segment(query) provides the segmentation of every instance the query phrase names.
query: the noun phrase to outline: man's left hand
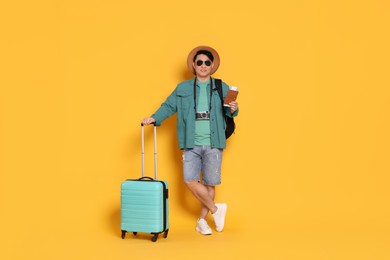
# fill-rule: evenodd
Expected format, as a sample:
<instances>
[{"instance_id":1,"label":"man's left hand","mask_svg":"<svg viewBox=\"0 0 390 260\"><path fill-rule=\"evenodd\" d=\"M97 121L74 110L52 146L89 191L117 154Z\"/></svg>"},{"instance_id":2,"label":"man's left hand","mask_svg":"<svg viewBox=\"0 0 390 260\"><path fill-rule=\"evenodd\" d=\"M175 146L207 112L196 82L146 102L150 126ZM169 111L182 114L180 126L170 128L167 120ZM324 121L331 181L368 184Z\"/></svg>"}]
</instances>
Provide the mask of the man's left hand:
<instances>
[{"instance_id":1,"label":"man's left hand","mask_svg":"<svg viewBox=\"0 0 390 260\"><path fill-rule=\"evenodd\" d=\"M230 109L231 114L235 113L238 108L238 103L235 101L233 101L229 103Z\"/></svg>"}]
</instances>

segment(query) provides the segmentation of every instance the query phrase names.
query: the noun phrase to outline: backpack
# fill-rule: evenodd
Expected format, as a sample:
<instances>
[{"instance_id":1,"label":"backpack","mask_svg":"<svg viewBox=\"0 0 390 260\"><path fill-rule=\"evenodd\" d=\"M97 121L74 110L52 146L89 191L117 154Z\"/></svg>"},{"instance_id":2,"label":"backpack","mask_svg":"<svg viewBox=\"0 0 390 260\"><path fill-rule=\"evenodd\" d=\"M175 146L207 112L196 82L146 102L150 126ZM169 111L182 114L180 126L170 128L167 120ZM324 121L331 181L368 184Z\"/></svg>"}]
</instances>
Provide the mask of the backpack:
<instances>
[{"instance_id":1,"label":"backpack","mask_svg":"<svg viewBox=\"0 0 390 260\"><path fill-rule=\"evenodd\" d=\"M228 116L227 117L225 113L223 113L226 124L225 135L226 139L227 139L234 133L235 129L235 123L233 118ZM223 101L224 101L223 97L222 86L222 80L220 79L215 79L215 82L217 90L221 100L222 109L224 109Z\"/></svg>"}]
</instances>

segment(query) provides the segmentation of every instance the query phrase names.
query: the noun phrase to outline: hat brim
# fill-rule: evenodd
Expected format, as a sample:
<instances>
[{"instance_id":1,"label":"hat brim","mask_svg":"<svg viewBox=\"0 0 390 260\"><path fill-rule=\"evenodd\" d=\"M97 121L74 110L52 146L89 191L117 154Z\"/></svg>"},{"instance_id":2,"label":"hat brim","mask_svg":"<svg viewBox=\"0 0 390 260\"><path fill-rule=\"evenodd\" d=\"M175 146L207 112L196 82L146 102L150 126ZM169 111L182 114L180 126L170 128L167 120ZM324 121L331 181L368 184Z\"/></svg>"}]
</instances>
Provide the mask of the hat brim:
<instances>
[{"instance_id":1,"label":"hat brim","mask_svg":"<svg viewBox=\"0 0 390 260\"><path fill-rule=\"evenodd\" d=\"M214 65L212 71L211 69L211 74L214 74L217 70L219 66L220 62L220 58L216 50L208 46L199 46L195 48L189 53L187 60L187 65L189 70L195 75L196 75L195 68L194 70L193 63L193 59L197 52L201 50L205 50L211 52L214 58L214 62L213 60Z\"/></svg>"}]
</instances>

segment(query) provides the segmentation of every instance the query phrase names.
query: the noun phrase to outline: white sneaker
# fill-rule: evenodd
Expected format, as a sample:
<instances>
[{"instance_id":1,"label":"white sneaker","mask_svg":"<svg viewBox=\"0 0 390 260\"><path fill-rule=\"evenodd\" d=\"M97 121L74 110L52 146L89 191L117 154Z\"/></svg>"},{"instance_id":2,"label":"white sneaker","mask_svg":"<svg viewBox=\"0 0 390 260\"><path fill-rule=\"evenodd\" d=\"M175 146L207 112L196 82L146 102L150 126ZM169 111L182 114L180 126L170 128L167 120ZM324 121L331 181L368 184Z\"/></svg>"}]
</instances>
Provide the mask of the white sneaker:
<instances>
[{"instance_id":1,"label":"white sneaker","mask_svg":"<svg viewBox=\"0 0 390 260\"><path fill-rule=\"evenodd\" d=\"M198 219L197 223L196 230L197 231L203 235L210 235L212 234L212 230L211 229L208 225L205 219Z\"/></svg>"},{"instance_id":2,"label":"white sneaker","mask_svg":"<svg viewBox=\"0 0 390 260\"><path fill-rule=\"evenodd\" d=\"M220 204L216 204L217 210L214 214L212 214L216 227L216 231L221 232L222 232L223 228L224 228L226 212L227 210L227 205L224 203L218 203Z\"/></svg>"}]
</instances>

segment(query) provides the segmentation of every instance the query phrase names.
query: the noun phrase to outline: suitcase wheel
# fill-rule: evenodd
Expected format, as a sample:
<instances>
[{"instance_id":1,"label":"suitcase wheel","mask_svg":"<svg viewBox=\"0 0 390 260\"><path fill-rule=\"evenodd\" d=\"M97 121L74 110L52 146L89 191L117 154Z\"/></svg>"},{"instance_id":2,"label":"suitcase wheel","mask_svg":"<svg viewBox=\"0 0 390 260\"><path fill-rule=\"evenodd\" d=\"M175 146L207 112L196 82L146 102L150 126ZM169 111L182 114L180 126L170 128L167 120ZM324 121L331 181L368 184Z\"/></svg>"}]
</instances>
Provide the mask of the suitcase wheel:
<instances>
[{"instance_id":1,"label":"suitcase wheel","mask_svg":"<svg viewBox=\"0 0 390 260\"><path fill-rule=\"evenodd\" d=\"M133 232L133 235L137 235L137 232Z\"/></svg>"},{"instance_id":2,"label":"suitcase wheel","mask_svg":"<svg viewBox=\"0 0 390 260\"><path fill-rule=\"evenodd\" d=\"M122 230L121 238L124 239L126 235L126 231Z\"/></svg>"},{"instance_id":3,"label":"suitcase wheel","mask_svg":"<svg viewBox=\"0 0 390 260\"><path fill-rule=\"evenodd\" d=\"M156 233L158 234L154 234L154 235L151 240L153 241L151 242L156 242L158 238L158 235L160 234Z\"/></svg>"},{"instance_id":4,"label":"suitcase wheel","mask_svg":"<svg viewBox=\"0 0 390 260\"><path fill-rule=\"evenodd\" d=\"M164 233L164 238L167 238L169 230L168 228Z\"/></svg>"}]
</instances>

